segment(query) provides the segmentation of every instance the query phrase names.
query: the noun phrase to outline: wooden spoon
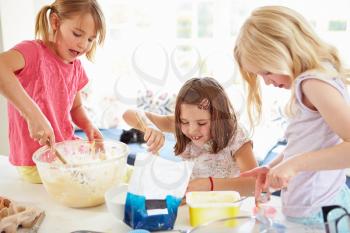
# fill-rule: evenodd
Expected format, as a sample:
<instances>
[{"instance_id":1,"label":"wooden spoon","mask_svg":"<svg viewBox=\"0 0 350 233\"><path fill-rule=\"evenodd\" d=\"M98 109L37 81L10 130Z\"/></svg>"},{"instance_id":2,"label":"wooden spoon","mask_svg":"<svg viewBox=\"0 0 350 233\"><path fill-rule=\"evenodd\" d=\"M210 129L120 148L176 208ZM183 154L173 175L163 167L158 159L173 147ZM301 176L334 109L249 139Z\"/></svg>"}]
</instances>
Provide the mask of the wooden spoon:
<instances>
[{"instance_id":1,"label":"wooden spoon","mask_svg":"<svg viewBox=\"0 0 350 233\"><path fill-rule=\"evenodd\" d=\"M147 124L145 122L139 114L139 112L136 112L136 118L138 122L138 123L140 126L142 131L145 133L147 128ZM156 155L159 155L159 152L157 152Z\"/></svg>"},{"instance_id":2,"label":"wooden spoon","mask_svg":"<svg viewBox=\"0 0 350 233\"><path fill-rule=\"evenodd\" d=\"M48 146L53 149L53 151L55 155L63 164L67 164L67 162L62 155L55 147L51 145L50 141L48 139L47 144Z\"/></svg>"},{"instance_id":3,"label":"wooden spoon","mask_svg":"<svg viewBox=\"0 0 350 233\"><path fill-rule=\"evenodd\" d=\"M142 118L139 114L139 112L136 112L136 118L138 122L138 123L140 126L142 131L145 132L147 128L147 126L143 119Z\"/></svg>"},{"instance_id":4,"label":"wooden spoon","mask_svg":"<svg viewBox=\"0 0 350 233\"><path fill-rule=\"evenodd\" d=\"M55 154L58 158L63 164L67 164L67 162L56 148L54 148L54 152Z\"/></svg>"}]
</instances>

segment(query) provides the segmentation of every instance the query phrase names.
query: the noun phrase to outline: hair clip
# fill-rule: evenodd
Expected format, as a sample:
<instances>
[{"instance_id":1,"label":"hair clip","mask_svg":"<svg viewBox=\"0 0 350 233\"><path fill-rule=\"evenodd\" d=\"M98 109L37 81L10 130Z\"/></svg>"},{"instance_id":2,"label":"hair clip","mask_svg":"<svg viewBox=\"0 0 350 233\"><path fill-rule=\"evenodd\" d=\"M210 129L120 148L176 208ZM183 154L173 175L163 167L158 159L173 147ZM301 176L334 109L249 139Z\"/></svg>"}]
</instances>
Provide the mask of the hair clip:
<instances>
[{"instance_id":1,"label":"hair clip","mask_svg":"<svg viewBox=\"0 0 350 233\"><path fill-rule=\"evenodd\" d=\"M204 98L198 105L198 107L199 109L208 110L210 106L210 101L206 98Z\"/></svg>"}]
</instances>

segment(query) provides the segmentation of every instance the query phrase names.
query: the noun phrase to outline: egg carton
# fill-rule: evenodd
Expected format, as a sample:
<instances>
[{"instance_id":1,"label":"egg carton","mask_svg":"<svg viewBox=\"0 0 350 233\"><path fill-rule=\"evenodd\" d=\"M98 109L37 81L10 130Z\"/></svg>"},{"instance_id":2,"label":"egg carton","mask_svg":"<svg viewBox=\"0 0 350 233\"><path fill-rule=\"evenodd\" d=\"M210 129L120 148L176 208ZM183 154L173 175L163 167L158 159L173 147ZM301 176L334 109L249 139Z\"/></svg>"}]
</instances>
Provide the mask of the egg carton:
<instances>
[{"instance_id":1,"label":"egg carton","mask_svg":"<svg viewBox=\"0 0 350 233\"><path fill-rule=\"evenodd\" d=\"M35 233L38 229L44 216L45 216L43 211L37 208L32 207L15 203L15 202L7 198L0 196L0 233L11 233L22 232Z\"/></svg>"}]
</instances>

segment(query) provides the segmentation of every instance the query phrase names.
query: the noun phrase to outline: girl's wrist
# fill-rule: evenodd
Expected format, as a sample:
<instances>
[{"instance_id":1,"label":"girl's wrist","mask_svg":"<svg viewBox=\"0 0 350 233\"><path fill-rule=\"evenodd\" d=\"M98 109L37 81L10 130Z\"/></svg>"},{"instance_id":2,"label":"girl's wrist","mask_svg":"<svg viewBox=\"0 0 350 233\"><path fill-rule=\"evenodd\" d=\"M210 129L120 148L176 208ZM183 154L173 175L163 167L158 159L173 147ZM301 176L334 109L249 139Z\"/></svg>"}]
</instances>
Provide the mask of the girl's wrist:
<instances>
[{"instance_id":1,"label":"girl's wrist","mask_svg":"<svg viewBox=\"0 0 350 233\"><path fill-rule=\"evenodd\" d=\"M27 122L30 121L36 120L39 116L44 116L44 115L36 103L33 103L33 106L26 106L21 110L19 110L20 114Z\"/></svg>"},{"instance_id":2,"label":"girl's wrist","mask_svg":"<svg viewBox=\"0 0 350 233\"><path fill-rule=\"evenodd\" d=\"M81 127L82 130L85 131L89 131L94 128L94 125L90 122L85 122Z\"/></svg>"},{"instance_id":3,"label":"girl's wrist","mask_svg":"<svg viewBox=\"0 0 350 233\"><path fill-rule=\"evenodd\" d=\"M159 129L153 124L147 124L146 127L147 129L151 129L159 131Z\"/></svg>"},{"instance_id":4,"label":"girl's wrist","mask_svg":"<svg viewBox=\"0 0 350 233\"><path fill-rule=\"evenodd\" d=\"M141 111L137 111L137 116L141 118L141 123L139 120L138 124L138 128L139 127L144 130L148 129L148 128L150 129L159 130L153 122L151 122L145 113L146 112Z\"/></svg>"},{"instance_id":5,"label":"girl's wrist","mask_svg":"<svg viewBox=\"0 0 350 233\"><path fill-rule=\"evenodd\" d=\"M291 169L295 172L299 172L303 170L303 168L301 167L304 163L301 162L302 158L301 160L300 154L299 156L297 155L298 156L294 156L286 160L285 162L289 164L290 168Z\"/></svg>"},{"instance_id":6,"label":"girl's wrist","mask_svg":"<svg viewBox=\"0 0 350 233\"><path fill-rule=\"evenodd\" d=\"M98 128L94 126L94 124L92 122L88 121L87 122L83 122L85 123L81 125L76 125L87 134L89 134L94 131L96 130L94 129L98 130Z\"/></svg>"}]
</instances>

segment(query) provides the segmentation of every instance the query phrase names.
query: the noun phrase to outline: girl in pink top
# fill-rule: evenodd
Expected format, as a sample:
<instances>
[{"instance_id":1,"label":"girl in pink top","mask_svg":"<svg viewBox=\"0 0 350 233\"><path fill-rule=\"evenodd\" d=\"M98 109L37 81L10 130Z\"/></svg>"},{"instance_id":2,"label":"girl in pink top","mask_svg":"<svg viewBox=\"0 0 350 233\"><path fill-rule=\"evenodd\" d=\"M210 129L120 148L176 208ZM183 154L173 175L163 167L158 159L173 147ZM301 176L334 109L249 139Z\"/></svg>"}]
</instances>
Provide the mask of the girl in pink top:
<instances>
[{"instance_id":1,"label":"girl in pink top","mask_svg":"<svg viewBox=\"0 0 350 233\"><path fill-rule=\"evenodd\" d=\"M154 152L158 151L164 142L164 136L162 132L167 132L174 133L176 137L175 154L185 159L194 161L194 166L190 182L186 191L230 190L237 190L243 195L251 195L254 189L255 179L249 178L238 178L240 172L246 171L257 166L252 150L252 144L246 133L238 123L232 106L223 88L215 79L206 77L204 78L194 78L187 81L180 90L177 97L174 115L162 116L147 112L143 114L130 110L126 111L123 116L126 122L132 126L141 130L145 131L145 138L150 151ZM142 128L136 119L137 114L141 115L148 127ZM151 126L154 124L157 128Z\"/></svg>"},{"instance_id":2,"label":"girl in pink top","mask_svg":"<svg viewBox=\"0 0 350 233\"><path fill-rule=\"evenodd\" d=\"M9 123L10 162L14 165L28 170L19 169L24 178L32 182L40 182L39 178L35 176L36 172L32 159L32 153L42 145L48 144L53 146L55 141L60 141L74 139L74 131L72 123L74 123L85 132L89 140L103 138L98 129L93 126L86 113L83 106L80 91L89 81L78 57L85 54L88 59L92 59L94 54L97 43L101 44L105 37L105 28L104 17L97 2L93 0L57 0L50 5L43 7L37 15L35 31L37 40L29 41L23 41L10 50L0 54L0 91L10 101L8 109ZM30 168L34 168L28 173L34 173L34 179L32 174L27 175Z\"/></svg>"},{"instance_id":3,"label":"girl in pink top","mask_svg":"<svg viewBox=\"0 0 350 233\"><path fill-rule=\"evenodd\" d=\"M271 187L277 189L282 189L281 195L283 212L290 220L307 224L319 224L323 222L321 207L331 205L341 205L346 209L350 210L350 192L345 183L345 176L344 169L350 166L350 100L346 85L349 81L349 72L343 67L335 48L321 40L314 32L301 15L289 8L278 6L266 6L254 10L242 27L235 46L234 52L235 58L238 63L242 76L248 87L248 103L250 119L254 125L261 116L262 103L259 85L260 78L268 85L291 90L291 97L289 105L286 109L289 117L289 124L285 133L288 143L284 151L273 161L267 166L257 168L241 175L258 177L255 196L258 198L263 188Z\"/></svg>"}]
</instances>

